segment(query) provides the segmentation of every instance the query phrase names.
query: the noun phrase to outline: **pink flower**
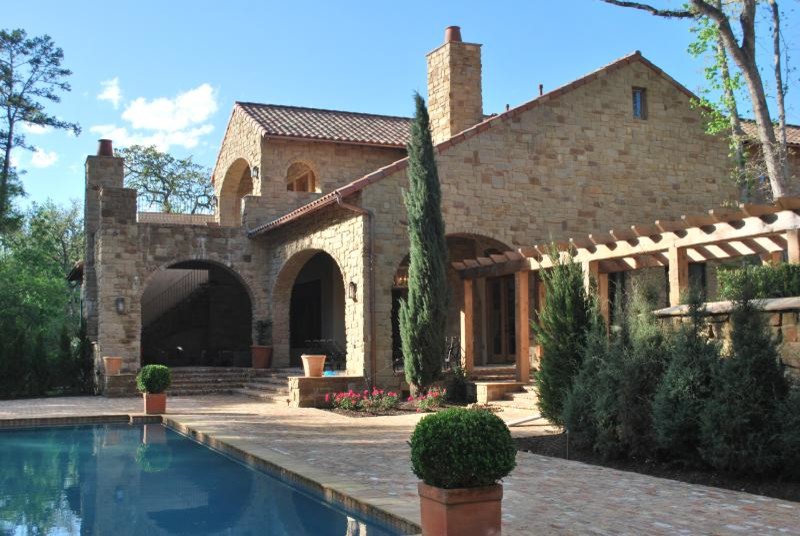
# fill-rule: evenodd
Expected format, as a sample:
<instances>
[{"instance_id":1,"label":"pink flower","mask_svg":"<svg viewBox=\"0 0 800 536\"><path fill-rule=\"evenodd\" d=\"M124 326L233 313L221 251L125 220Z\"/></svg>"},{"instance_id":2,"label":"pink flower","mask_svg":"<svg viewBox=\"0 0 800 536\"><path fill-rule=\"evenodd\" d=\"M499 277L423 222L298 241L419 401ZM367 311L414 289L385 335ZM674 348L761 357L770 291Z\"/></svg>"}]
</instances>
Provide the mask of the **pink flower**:
<instances>
[{"instance_id":1,"label":"pink flower","mask_svg":"<svg viewBox=\"0 0 800 536\"><path fill-rule=\"evenodd\" d=\"M325 401L328 402L330 402L330 393L326 393L325 397Z\"/></svg>"},{"instance_id":2,"label":"pink flower","mask_svg":"<svg viewBox=\"0 0 800 536\"><path fill-rule=\"evenodd\" d=\"M413 396L409 396L407 400L408 402L412 402L414 399L414 397Z\"/></svg>"}]
</instances>

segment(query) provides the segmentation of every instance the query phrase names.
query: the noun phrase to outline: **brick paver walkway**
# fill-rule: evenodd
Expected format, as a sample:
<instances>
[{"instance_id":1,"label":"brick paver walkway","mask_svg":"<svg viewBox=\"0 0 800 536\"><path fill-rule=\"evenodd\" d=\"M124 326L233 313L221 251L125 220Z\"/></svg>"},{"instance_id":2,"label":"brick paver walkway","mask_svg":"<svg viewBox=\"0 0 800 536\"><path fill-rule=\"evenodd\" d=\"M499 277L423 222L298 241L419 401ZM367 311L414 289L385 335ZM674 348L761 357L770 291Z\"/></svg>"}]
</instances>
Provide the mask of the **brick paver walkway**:
<instances>
[{"instance_id":1,"label":"brick paver walkway","mask_svg":"<svg viewBox=\"0 0 800 536\"><path fill-rule=\"evenodd\" d=\"M504 482L503 522L505 535L563 534L800 534L800 504L737 492L689 484L519 452L516 471ZM188 398L172 397L169 402L169 418L338 490L348 493L417 523L419 519L416 479L410 470L407 441L418 415L356 419L312 409L293 409L234 396L211 396ZM0 419L130 413L140 412L141 403L138 399L64 398L0 402ZM518 418L523 414L506 412L499 414L505 418ZM527 427L514 433L532 433L533 427Z\"/></svg>"}]
</instances>

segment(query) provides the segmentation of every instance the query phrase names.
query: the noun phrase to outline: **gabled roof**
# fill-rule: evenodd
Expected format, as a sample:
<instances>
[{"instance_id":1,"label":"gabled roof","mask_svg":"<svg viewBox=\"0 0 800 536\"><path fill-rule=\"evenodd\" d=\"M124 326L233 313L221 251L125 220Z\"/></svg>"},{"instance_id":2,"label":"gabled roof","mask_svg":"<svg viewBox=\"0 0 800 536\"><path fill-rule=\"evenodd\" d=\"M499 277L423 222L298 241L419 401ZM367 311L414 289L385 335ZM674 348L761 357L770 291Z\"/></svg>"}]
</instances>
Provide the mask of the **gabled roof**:
<instances>
[{"instance_id":1,"label":"gabled roof","mask_svg":"<svg viewBox=\"0 0 800 536\"><path fill-rule=\"evenodd\" d=\"M342 143L405 148L410 136L411 118L291 106L243 102L236 102L235 107L240 109L260 127L263 136L279 138L302 139Z\"/></svg>"},{"instance_id":2,"label":"gabled roof","mask_svg":"<svg viewBox=\"0 0 800 536\"><path fill-rule=\"evenodd\" d=\"M800 146L800 126L787 124L786 127L787 145L792 146ZM742 128L747 136L755 140L759 139L756 122L749 120L744 120L742 123ZM778 134L777 128L775 133L777 138Z\"/></svg>"},{"instance_id":3,"label":"gabled roof","mask_svg":"<svg viewBox=\"0 0 800 536\"><path fill-rule=\"evenodd\" d=\"M641 55L638 50L572 82L539 96L528 102L499 114L490 116L480 123L434 146L438 153L442 153L451 147L494 127L540 105L582 86L634 62L640 62L667 80L683 93L691 97L695 95ZM333 204L340 200L357 192L369 185L408 166L406 157L368 174L282 216L248 231L248 236L252 237L282 226L307 214Z\"/></svg>"}]
</instances>

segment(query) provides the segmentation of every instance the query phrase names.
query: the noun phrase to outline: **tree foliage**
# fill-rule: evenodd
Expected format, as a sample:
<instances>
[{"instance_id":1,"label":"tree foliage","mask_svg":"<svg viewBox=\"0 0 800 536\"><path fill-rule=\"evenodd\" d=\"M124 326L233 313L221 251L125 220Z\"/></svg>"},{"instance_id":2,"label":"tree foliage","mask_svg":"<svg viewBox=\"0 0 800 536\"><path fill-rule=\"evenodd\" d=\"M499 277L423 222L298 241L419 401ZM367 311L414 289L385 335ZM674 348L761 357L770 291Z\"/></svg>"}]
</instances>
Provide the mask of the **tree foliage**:
<instances>
[{"instance_id":1,"label":"tree foliage","mask_svg":"<svg viewBox=\"0 0 800 536\"><path fill-rule=\"evenodd\" d=\"M79 124L68 122L46 112L45 102L58 103L61 99L61 93L71 91L66 79L73 73L62 66L63 52L48 35L30 38L23 29L0 30L0 112L0 184L0 224L6 222L13 197L22 192L11 164L11 151L15 148L35 150L34 146L28 143L20 128L23 124L71 131L77 135L80 131Z\"/></svg>"},{"instance_id":2,"label":"tree foliage","mask_svg":"<svg viewBox=\"0 0 800 536\"><path fill-rule=\"evenodd\" d=\"M591 300L584 287L583 267L568 256L555 264L553 268L540 272L545 289L545 305L540 315L538 324L532 324L542 351L541 365L536 377L539 389L539 405L542 415L550 421L557 424L563 424L564 400L572 384L573 380L581 368L586 337L592 322L593 308ZM560 259L558 252L554 251L551 255L553 259Z\"/></svg>"},{"instance_id":3,"label":"tree foliage","mask_svg":"<svg viewBox=\"0 0 800 536\"><path fill-rule=\"evenodd\" d=\"M123 182L127 188L135 189L144 205L151 210L169 213L208 213L213 211L215 203L214 189L209 179L210 171L206 168L193 162L192 156L180 159L160 151L154 146L134 145L117 151L117 155L124 158L125 177Z\"/></svg>"},{"instance_id":4,"label":"tree foliage","mask_svg":"<svg viewBox=\"0 0 800 536\"><path fill-rule=\"evenodd\" d=\"M768 0L772 24L774 69L780 132L780 136L776 137L767 101L768 95L757 59L757 0L740 0L724 3L720 0L689 0L681 9L661 8L650 3L618 0L602 0L609 4L646 11L657 16L669 18L692 19L700 23L700 47L707 49L710 45L715 51L716 59L712 68L712 78L720 81L723 94L723 112L728 116L738 116L738 111L732 106L734 85L738 83L735 75L726 74L729 58L739 71L748 94L758 135L758 147L770 185L772 196L778 198L786 195L788 171L785 137L785 115L783 96L787 89L782 77L781 58L782 53L779 9L777 0ZM740 137L741 133L732 121L733 137Z\"/></svg>"},{"instance_id":5,"label":"tree foliage","mask_svg":"<svg viewBox=\"0 0 800 536\"><path fill-rule=\"evenodd\" d=\"M415 94L416 115L411 128L411 140L408 146L408 167L409 189L403 194L408 217L409 250L408 297L400 303L399 322L406 380L413 390L426 391L429 386L441 376L441 365L446 349L445 331L448 299L448 289L446 276L447 249L444 223L441 212L441 193L430 130L428 113L423 99L419 94Z\"/></svg>"}]
</instances>

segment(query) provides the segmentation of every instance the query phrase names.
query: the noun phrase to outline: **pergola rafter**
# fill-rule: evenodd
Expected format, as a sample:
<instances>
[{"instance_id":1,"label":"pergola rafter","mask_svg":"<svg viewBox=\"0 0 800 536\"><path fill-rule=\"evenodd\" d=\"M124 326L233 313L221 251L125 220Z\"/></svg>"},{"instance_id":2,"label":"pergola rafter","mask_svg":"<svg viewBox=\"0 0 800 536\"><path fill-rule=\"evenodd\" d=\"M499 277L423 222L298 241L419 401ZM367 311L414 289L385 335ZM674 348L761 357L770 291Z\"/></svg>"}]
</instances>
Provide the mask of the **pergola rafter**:
<instances>
[{"instance_id":1,"label":"pergola rafter","mask_svg":"<svg viewBox=\"0 0 800 536\"><path fill-rule=\"evenodd\" d=\"M587 285L592 284L599 297L603 315L608 316L608 274L657 267L667 267L671 305L678 305L681 296L688 288L688 263L702 263L757 254L766 261L778 261L785 255L789 262L800 263L800 197L780 198L772 205L746 204L709 210L706 214L686 215L677 220L657 220L652 224L639 224L573 238L566 242L536 245L489 256L451 263L464 282L465 294L472 291L473 280L515 274L518 350L529 347L529 307L528 274L553 267L553 247L562 261L569 256L584 267ZM473 344L472 313L462 310L462 320L468 317L470 321L462 321L462 349L466 367L471 370ZM517 352L517 381L528 382L528 359L523 350ZM534 295L542 297L541 289L535 289Z\"/></svg>"}]
</instances>

